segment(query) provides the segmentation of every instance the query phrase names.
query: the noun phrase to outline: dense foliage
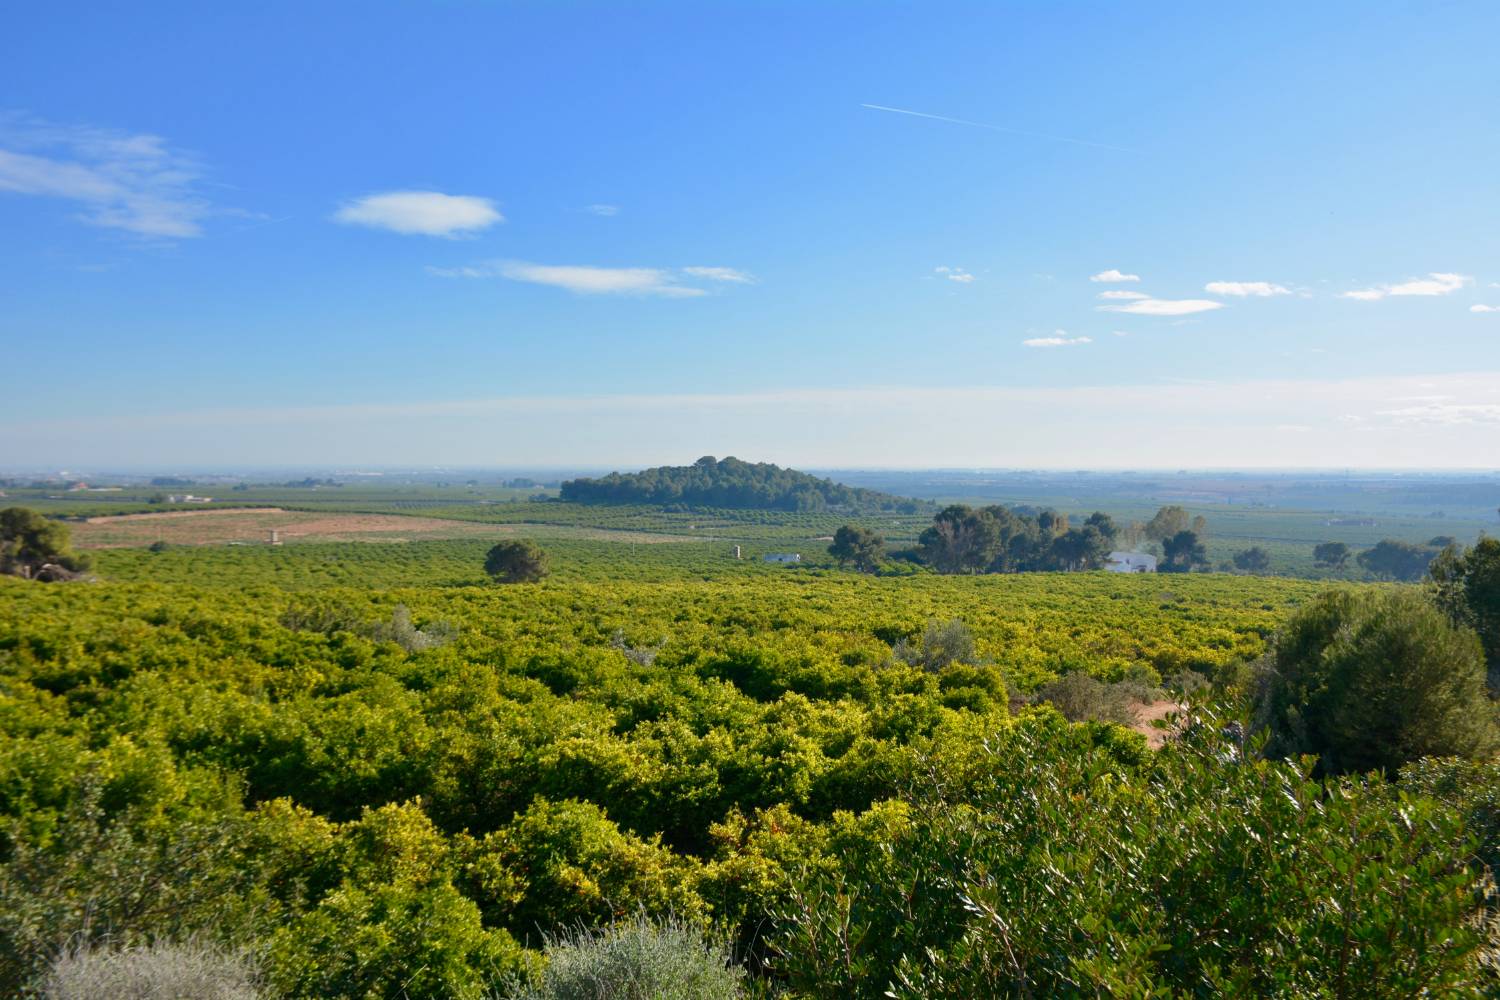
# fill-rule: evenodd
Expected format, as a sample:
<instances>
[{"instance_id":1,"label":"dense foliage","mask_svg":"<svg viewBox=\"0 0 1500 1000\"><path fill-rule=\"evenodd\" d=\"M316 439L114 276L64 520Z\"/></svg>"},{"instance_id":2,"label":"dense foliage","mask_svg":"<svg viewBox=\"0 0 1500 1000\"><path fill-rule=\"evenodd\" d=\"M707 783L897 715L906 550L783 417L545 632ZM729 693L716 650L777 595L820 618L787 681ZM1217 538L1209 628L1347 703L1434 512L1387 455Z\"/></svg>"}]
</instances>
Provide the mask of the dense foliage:
<instances>
[{"instance_id":1,"label":"dense foliage","mask_svg":"<svg viewBox=\"0 0 1500 1000\"><path fill-rule=\"evenodd\" d=\"M1154 759L1142 762L1096 727L1072 729L1037 715L992 738L964 773L922 782L908 799L870 812L830 838L840 863L799 878L781 908L771 965L804 996L855 998L1090 997L1342 997L1487 996L1496 985L1484 970L1494 886L1468 863L1473 831L1462 814L1375 780L1324 784L1295 764L1252 760L1206 716Z\"/></svg>"},{"instance_id":2,"label":"dense foliage","mask_svg":"<svg viewBox=\"0 0 1500 1000\"><path fill-rule=\"evenodd\" d=\"M1430 570L1436 590L1437 603L1457 625L1473 628L1479 636L1485 652L1492 688L1500 689L1500 539L1483 537L1472 547L1464 551L1455 546L1446 547L1433 563Z\"/></svg>"},{"instance_id":3,"label":"dense foliage","mask_svg":"<svg viewBox=\"0 0 1500 1000\"><path fill-rule=\"evenodd\" d=\"M1425 757L1478 757L1492 752L1496 744L1496 713L1485 692L1485 666L1479 642L1473 631L1455 626L1418 591L1359 592L1335 591L1324 594L1294 615L1278 637L1267 663L1260 713L1272 736L1268 749L1277 755L1317 754L1321 772L1335 774L1382 769L1392 774L1404 764Z\"/></svg>"},{"instance_id":4,"label":"dense foliage","mask_svg":"<svg viewBox=\"0 0 1500 1000\"><path fill-rule=\"evenodd\" d=\"M583 478L562 482L560 496L565 501L593 504L672 504L724 508L758 508L793 511L842 510L898 510L915 513L923 504L866 489L854 488L767 463L747 463L733 457L717 460L707 455L690 466L652 468L636 473L613 473L597 479Z\"/></svg>"},{"instance_id":5,"label":"dense foliage","mask_svg":"<svg viewBox=\"0 0 1500 1000\"><path fill-rule=\"evenodd\" d=\"M885 541L881 535L869 529L851 525L844 525L837 530L827 551L841 566L852 564L858 571L871 572L878 568L885 555Z\"/></svg>"},{"instance_id":6,"label":"dense foliage","mask_svg":"<svg viewBox=\"0 0 1500 1000\"><path fill-rule=\"evenodd\" d=\"M1307 581L1203 574L1169 578L1096 573L895 577L734 561L723 545L548 542L557 572L530 587L489 586L481 569L487 541L101 552L102 583L61 587L0 578L0 995L44 982L64 942L82 956L145 955L163 942L195 942L233 980L236 956L254 955L257 989L267 998L563 997L585 982L677 983L698 975L705 995L784 991L788 997L1202 995L1480 996L1497 985L1484 966L1495 909L1486 864L1500 852L1500 778L1491 762L1418 761L1400 779L1322 782L1301 763L1270 762L1201 708L1162 751L1122 726L1063 718L1131 720L1132 706L1162 685L1242 691L1281 623L1318 599Z\"/></svg>"},{"instance_id":7,"label":"dense foliage","mask_svg":"<svg viewBox=\"0 0 1500 1000\"><path fill-rule=\"evenodd\" d=\"M518 539L497 543L487 552L484 564L485 573L498 582L509 583L534 582L544 578L549 572L548 560L544 551L532 541Z\"/></svg>"}]
</instances>

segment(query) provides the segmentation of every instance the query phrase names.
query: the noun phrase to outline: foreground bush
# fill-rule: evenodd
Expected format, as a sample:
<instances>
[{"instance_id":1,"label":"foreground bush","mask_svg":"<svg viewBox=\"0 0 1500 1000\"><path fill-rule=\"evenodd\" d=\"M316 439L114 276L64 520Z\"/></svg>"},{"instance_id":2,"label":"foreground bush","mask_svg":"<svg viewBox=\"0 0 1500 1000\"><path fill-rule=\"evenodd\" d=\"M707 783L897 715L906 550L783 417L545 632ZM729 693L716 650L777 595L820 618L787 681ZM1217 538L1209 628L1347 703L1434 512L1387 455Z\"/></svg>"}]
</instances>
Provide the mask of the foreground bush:
<instances>
[{"instance_id":1,"label":"foreground bush","mask_svg":"<svg viewBox=\"0 0 1500 1000\"><path fill-rule=\"evenodd\" d=\"M860 849L846 851L837 870L809 870L795 884L778 922L771 968L800 996L852 998L1186 996L1383 998L1493 996L1497 983L1485 962L1495 940L1487 923L1495 890L1487 872L1469 864L1475 840L1463 817L1431 800L1409 796L1377 780L1324 784L1298 764L1243 759L1237 741L1206 720L1144 767L1125 767L1117 755L1043 715L1024 720L990 744L984 774L962 790L939 781L917 789L907 821Z\"/></svg>"},{"instance_id":2,"label":"foreground bush","mask_svg":"<svg viewBox=\"0 0 1500 1000\"><path fill-rule=\"evenodd\" d=\"M700 929L672 917L656 923L643 915L601 930L580 930L546 939L546 968L529 983L515 983L507 995L508 1000L732 1000L742 996L743 971L735 966L725 943L705 939Z\"/></svg>"},{"instance_id":3,"label":"foreground bush","mask_svg":"<svg viewBox=\"0 0 1500 1000\"><path fill-rule=\"evenodd\" d=\"M83 948L66 952L56 958L41 990L46 1000L231 1000L257 1000L256 971L248 957L228 953L200 943L160 943L116 950Z\"/></svg>"},{"instance_id":4,"label":"foreground bush","mask_svg":"<svg viewBox=\"0 0 1500 1000\"><path fill-rule=\"evenodd\" d=\"M1337 591L1325 592L1292 617L1277 638L1268 662L1259 708L1260 719L1271 735L1266 750L1274 756L1317 755L1322 774L1338 774L1382 769L1392 774L1406 763L1427 756L1480 757L1496 745L1494 710L1486 697L1485 664L1479 641L1473 631L1455 626L1418 591Z\"/></svg>"}]
</instances>

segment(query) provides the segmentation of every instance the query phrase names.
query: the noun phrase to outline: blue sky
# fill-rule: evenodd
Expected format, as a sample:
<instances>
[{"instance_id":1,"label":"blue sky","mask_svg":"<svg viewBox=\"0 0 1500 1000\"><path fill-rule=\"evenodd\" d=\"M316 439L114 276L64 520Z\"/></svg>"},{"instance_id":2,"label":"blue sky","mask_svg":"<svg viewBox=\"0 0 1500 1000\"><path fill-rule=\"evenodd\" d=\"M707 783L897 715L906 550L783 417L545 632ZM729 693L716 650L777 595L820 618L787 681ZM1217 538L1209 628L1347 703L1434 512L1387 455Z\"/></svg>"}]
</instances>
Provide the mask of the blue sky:
<instances>
[{"instance_id":1,"label":"blue sky","mask_svg":"<svg viewBox=\"0 0 1500 1000\"><path fill-rule=\"evenodd\" d=\"M1495 3L1183 5L443 3L31 5L11 12L0 40L0 337L16 373L0 396L0 465L465 464L635 465L721 454L819 466L1473 466L1500 465L1500 67Z\"/></svg>"}]
</instances>

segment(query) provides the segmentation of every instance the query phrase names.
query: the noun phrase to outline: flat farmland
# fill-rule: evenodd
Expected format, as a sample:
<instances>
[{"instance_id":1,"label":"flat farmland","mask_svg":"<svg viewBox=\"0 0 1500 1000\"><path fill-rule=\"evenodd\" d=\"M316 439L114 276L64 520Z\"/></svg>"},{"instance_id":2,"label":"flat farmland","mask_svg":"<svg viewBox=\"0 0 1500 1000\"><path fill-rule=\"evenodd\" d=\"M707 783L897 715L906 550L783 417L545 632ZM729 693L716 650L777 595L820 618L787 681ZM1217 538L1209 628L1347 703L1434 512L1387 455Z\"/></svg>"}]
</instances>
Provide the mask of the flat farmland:
<instances>
[{"instance_id":1,"label":"flat farmland","mask_svg":"<svg viewBox=\"0 0 1500 1000\"><path fill-rule=\"evenodd\" d=\"M523 536L581 538L638 543L664 543L702 540L666 534L557 525L501 524L388 514L312 512L267 508L176 511L94 517L72 526L75 546L82 549L140 548L157 542L186 546L266 543L273 529L282 543L323 542L393 542Z\"/></svg>"}]
</instances>

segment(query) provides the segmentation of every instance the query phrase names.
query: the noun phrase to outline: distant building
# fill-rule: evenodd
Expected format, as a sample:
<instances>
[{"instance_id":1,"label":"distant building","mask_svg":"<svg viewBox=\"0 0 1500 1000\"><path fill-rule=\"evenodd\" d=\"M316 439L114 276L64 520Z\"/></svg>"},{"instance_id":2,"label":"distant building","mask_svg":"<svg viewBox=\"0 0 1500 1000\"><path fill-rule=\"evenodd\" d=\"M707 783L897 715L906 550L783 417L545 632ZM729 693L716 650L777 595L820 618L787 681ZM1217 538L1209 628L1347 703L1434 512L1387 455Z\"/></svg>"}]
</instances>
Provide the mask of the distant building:
<instances>
[{"instance_id":1,"label":"distant building","mask_svg":"<svg viewBox=\"0 0 1500 1000\"><path fill-rule=\"evenodd\" d=\"M190 494L183 494L181 495L170 495L167 500L171 503L209 503L213 501L213 497L198 496Z\"/></svg>"},{"instance_id":2,"label":"distant building","mask_svg":"<svg viewBox=\"0 0 1500 1000\"><path fill-rule=\"evenodd\" d=\"M1147 553L1117 551L1110 553L1106 560L1105 569L1110 572L1127 573L1153 573L1157 571L1157 557Z\"/></svg>"},{"instance_id":3,"label":"distant building","mask_svg":"<svg viewBox=\"0 0 1500 1000\"><path fill-rule=\"evenodd\" d=\"M763 556L763 561L767 563L793 564L802 562L800 553L770 553Z\"/></svg>"}]
</instances>

